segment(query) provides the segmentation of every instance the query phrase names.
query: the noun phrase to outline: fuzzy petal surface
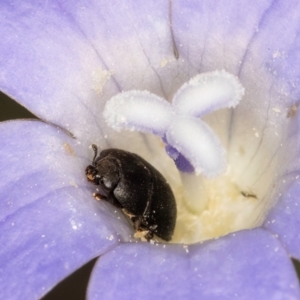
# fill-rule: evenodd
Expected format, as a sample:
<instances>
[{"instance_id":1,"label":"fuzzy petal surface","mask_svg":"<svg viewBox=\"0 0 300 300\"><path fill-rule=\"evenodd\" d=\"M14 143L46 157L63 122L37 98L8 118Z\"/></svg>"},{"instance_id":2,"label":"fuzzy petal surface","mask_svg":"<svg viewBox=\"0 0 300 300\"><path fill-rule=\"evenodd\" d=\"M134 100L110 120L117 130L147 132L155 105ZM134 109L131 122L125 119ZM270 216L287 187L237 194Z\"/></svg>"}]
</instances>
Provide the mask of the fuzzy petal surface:
<instances>
[{"instance_id":1,"label":"fuzzy petal surface","mask_svg":"<svg viewBox=\"0 0 300 300\"><path fill-rule=\"evenodd\" d=\"M93 199L92 195L93 189L85 178L85 168L88 163L86 151L77 140L69 136L59 128L36 121L9 121L1 124L0 131L1 146L0 151L0 175L2 179L0 185L1 202L0 200L0 242L2 246L0 250L0 299L38 299L64 278L90 260L116 246L128 234L129 229L127 224L118 213L114 214L114 209Z\"/></svg>"},{"instance_id":2,"label":"fuzzy petal surface","mask_svg":"<svg viewBox=\"0 0 300 300\"><path fill-rule=\"evenodd\" d=\"M278 235L283 244L290 255L300 260L300 230L299 232L300 224L300 182L296 178L296 182L288 188L284 192L281 197L279 203L271 210L266 219L264 223L264 227L265 227L273 233Z\"/></svg>"},{"instance_id":3,"label":"fuzzy petal surface","mask_svg":"<svg viewBox=\"0 0 300 300\"><path fill-rule=\"evenodd\" d=\"M72 132L77 138L90 143L105 143L104 134L105 123L102 116L103 106L108 99L120 91L133 88L133 84L142 89L140 82L145 82L149 91L149 77L154 86L160 83L160 79L155 68L151 67L152 61L145 53L144 48L156 47L157 54L165 48L164 37L169 34L167 25L168 7L167 2L148 1L141 5L134 1L120 1L108 2L104 0L96 1L50 1L50 2L27 0L21 2L13 1L1 2L0 37L2 41L0 47L0 84L1 90L8 94L41 118L58 125ZM97 133L97 141L93 140ZM141 36L138 30L143 30ZM134 74L135 68L139 72ZM122 37L130 40L125 41Z\"/></svg>"},{"instance_id":4,"label":"fuzzy petal surface","mask_svg":"<svg viewBox=\"0 0 300 300\"><path fill-rule=\"evenodd\" d=\"M0 2L0 88L40 117L69 131L81 142L82 147L59 129L43 124L50 130L42 130L28 139L28 132L38 132L41 127L14 123L1 125L1 194L5 200L1 205L1 242L6 245L0 252L0 260L4 263L0 279L2 298L8 298L16 290L16 298L38 298L68 274L93 257L107 251L118 244L115 237L121 227L121 237L126 237L129 230L125 223L115 226L114 212L105 205L100 208L91 196L93 189L84 185L81 177L76 176L79 164L82 172L89 161L88 145L95 143L104 147L129 144L134 148L136 143L128 142L127 136L115 135L104 123L102 112L106 101L119 92L133 89L146 90L170 100L178 88L198 73L223 69L238 76L245 89L245 98L235 111L228 110L223 118L210 119L208 123L215 128L229 154L228 163L234 162L240 167L235 177L244 177L244 187L259 181L264 185L268 176L251 177L251 173L262 174L267 170L279 177L288 170L298 170L300 165L296 157L300 145L280 130L288 128L298 138L299 72L300 27L299 18L299 1L252 1L240 6L240 1L159 1L113 1L10 1ZM283 251L278 241L262 230L238 233L234 242L233 235L207 244L191 246L189 252L176 246L166 246L176 250L161 253L160 246L150 251L151 244L121 245L117 255L106 253L99 262L99 282L96 268L89 294L92 299L104 291L120 292L118 284L109 289L122 274L117 267L106 274L101 270L106 270L109 263L124 257L120 265L128 267L135 277L128 276L119 282L139 287L139 293L149 295L158 291L167 299L167 291L158 288L162 274L166 275L162 280L173 279L172 289L192 298L202 292L203 299L224 299L220 294L228 295L228 299L234 298L233 290L239 294L271 299L279 298L294 299L299 298L298 284L286 252ZM286 196L280 198L268 220L276 219L275 226L267 226L272 232L276 232L290 254L299 258L298 235L291 234L299 231L298 212L296 208L299 189L295 185L288 190L281 190ZM201 273L185 260L183 255L187 255L208 279L200 277ZM260 154L267 145L272 145L267 157ZM174 264L156 263L162 256ZM140 279L145 272L150 274L144 284ZM140 260L138 265L131 263L136 253ZM49 136L54 137L58 130L60 137L50 143ZM241 161L236 161L236 153L244 153ZM195 272L195 276L187 277L185 272ZM91 211L104 218L91 217ZM92 241L86 238L93 231ZM107 277L112 280L104 287ZM56 153L50 145L57 145ZM221 246L211 250L215 243ZM152 266L145 271L144 264ZM280 223L288 228L278 228ZM147 146L155 153L155 147ZM226 258L220 263L220 256ZM76 158L71 155L73 148Z\"/></svg>"},{"instance_id":5,"label":"fuzzy petal surface","mask_svg":"<svg viewBox=\"0 0 300 300\"><path fill-rule=\"evenodd\" d=\"M99 258L91 277L88 293L88 300L101 299L198 299L209 300L243 299L247 300L258 299L298 299L300 295L297 277L293 266L280 242L265 230L258 229L232 234L223 238L201 244L191 246L175 245L123 244Z\"/></svg>"}]
</instances>

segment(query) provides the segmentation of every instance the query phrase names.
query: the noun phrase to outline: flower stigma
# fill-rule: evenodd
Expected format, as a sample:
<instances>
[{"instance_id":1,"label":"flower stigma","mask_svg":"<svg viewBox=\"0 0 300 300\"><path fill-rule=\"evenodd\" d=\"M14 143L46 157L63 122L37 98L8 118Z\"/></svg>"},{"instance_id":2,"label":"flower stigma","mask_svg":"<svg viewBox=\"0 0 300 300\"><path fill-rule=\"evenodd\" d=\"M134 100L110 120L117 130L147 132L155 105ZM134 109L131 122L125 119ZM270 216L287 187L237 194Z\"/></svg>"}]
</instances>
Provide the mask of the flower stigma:
<instances>
[{"instance_id":1,"label":"flower stigma","mask_svg":"<svg viewBox=\"0 0 300 300\"><path fill-rule=\"evenodd\" d=\"M175 93L171 103L159 96L144 90L132 90L120 93L111 98L106 104L104 111L104 117L108 125L116 131L126 130L153 134L161 140L156 142L161 150L154 160L149 162L159 169L171 185L176 199L178 216L172 243L193 243L221 236L239 230L258 226L261 214L258 190L253 191L235 174L225 149L226 143L219 132L224 129L221 123L216 126L210 126L205 118L209 120L212 115L230 111L238 105L244 96L245 90L237 77L223 70L198 74L182 85ZM160 161L164 161L163 168Z\"/></svg>"}]
</instances>

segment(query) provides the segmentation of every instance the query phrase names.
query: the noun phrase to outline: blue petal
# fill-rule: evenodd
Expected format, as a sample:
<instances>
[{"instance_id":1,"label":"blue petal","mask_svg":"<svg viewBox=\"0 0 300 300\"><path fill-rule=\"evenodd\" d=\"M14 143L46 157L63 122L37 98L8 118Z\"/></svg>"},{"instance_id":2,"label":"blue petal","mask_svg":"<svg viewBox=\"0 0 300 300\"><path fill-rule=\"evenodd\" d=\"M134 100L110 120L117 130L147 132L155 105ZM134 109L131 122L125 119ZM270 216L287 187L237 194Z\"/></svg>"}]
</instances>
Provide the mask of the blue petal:
<instances>
[{"instance_id":1,"label":"blue petal","mask_svg":"<svg viewBox=\"0 0 300 300\"><path fill-rule=\"evenodd\" d=\"M120 213L115 213L112 207L103 203L98 203L92 196L93 188L87 181L85 177L85 167L89 164L87 152L91 150L80 145L78 141L67 135L59 129L36 121L3 122L0 127L0 138L2 145L0 149L0 175L2 179L0 183L1 206L0 213L0 242L2 246L0 252L0 283L1 299L38 299L65 277L90 260L114 247L132 231Z\"/></svg>"},{"instance_id":2,"label":"blue petal","mask_svg":"<svg viewBox=\"0 0 300 300\"><path fill-rule=\"evenodd\" d=\"M300 197L299 199L300 191L300 184L297 178L295 183L285 190L280 199L279 203L271 210L266 219L264 223L264 227L265 227L271 232L278 235L284 246L290 255L300 260L300 230L299 232L300 224ZM297 175L289 174L295 176Z\"/></svg>"},{"instance_id":3,"label":"blue petal","mask_svg":"<svg viewBox=\"0 0 300 300\"><path fill-rule=\"evenodd\" d=\"M148 1L144 3L142 9L137 1L115 2L100 1L96 3L81 1L65 2L59 6L55 1L37 3L36 1L4 2L0 4L1 15L0 74L0 86L6 92L43 118L70 130L83 141L99 143L103 122L99 121L104 101L122 89L136 88L149 90L162 96L169 95L187 79L199 72L223 68L235 74L239 74L247 92L247 105L239 107L237 113L229 113L227 126L223 126L226 131L230 128L228 141L232 143L231 137L241 138L240 134L250 129L257 118L253 118L252 123L244 122L250 107L263 121L256 124L259 132L267 130L275 132L274 127L266 128L264 121L272 114L272 108L282 108L283 116L299 98L299 3L295 1L259 1L241 6L239 1L233 1L229 4L216 1L171 1L171 14L168 13L168 1ZM29 202L20 184L19 200ZM20 171L15 165L13 175L9 180L17 178ZM245 145L250 142L246 138L238 141ZM4 179L8 173L7 168L2 170ZM296 209L294 211L291 220L296 220ZM291 198L299 193L295 188ZM299 228L297 222L293 221L294 228ZM29 184L25 189L27 193L31 190ZM23 136L24 132L20 125L19 131ZM35 140L36 144L41 137L37 135ZM49 224L56 223L50 217ZM59 233L61 228L52 227ZM22 239L18 235L15 243ZM261 253L255 253L258 260ZM5 282L10 288L12 282ZM32 174L32 184L36 181ZM285 117L281 116L280 120L279 125ZM13 155L14 150L7 148ZM5 156L7 161L13 158ZM107 81L102 86L101 80ZM32 160L33 165L39 160ZM60 181L64 178L61 172ZM44 288L41 283L38 289ZM296 121L293 126L297 129Z\"/></svg>"},{"instance_id":4,"label":"blue petal","mask_svg":"<svg viewBox=\"0 0 300 300\"><path fill-rule=\"evenodd\" d=\"M78 138L89 143L106 143L103 138L105 126L102 116L103 106L106 100L121 90L137 87L151 90L151 86L158 86L161 80L157 73L156 68L160 64L162 53L166 49L164 37L169 35L168 20L168 2L146 1L142 6L134 1L120 1L108 2L104 0L91 2L82 0L78 1L51 1L47 3L26 0L21 3L17 1L1 2L0 37L1 41L0 50L0 89L8 94L43 119L59 125L70 131ZM158 61L152 61L147 55L144 48L148 50L155 48L161 55L153 55ZM155 29L152 24L157 24ZM143 29L143 34L138 33Z\"/></svg>"},{"instance_id":5,"label":"blue petal","mask_svg":"<svg viewBox=\"0 0 300 300\"><path fill-rule=\"evenodd\" d=\"M201 299L210 300L243 299L247 300L260 299L299 299L300 295L299 285L294 268L279 241L266 231L259 229L236 233L220 239L201 244L191 246L175 245L123 244L106 254L99 259L93 271L88 291L88 300L101 299Z\"/></svg>"},{"instance_id":6,"label":"blue petal","mask_svg":"<svg viewBox=\"0 0 300 300\"><path fill-rule=\"evenodd\" d=\"M265 174L269 168L274 168L272 174L275 180L277 193L272 191L272 184L268 190L268 194L276 198L279 192L283 195L275 206L273 212L269 215L265 224L272 232L277 233L291 255L299 258L300 254L298 234L300 228L299 219L299 212L296 206L299 193L296 183L292 188L285 190L287 185L295 180L294 176L281 177L287 174L297 174L299 169L299 115L298 111L300 92L300 22L300 1L257 1L241 5L240 1L230 1L230 4L219 1L172 1L173 12L173 26L176 44L183 46L178 48L179 56L188 61L190 65L188 71L193 74L222 68L237 75L245 88L245 97L233 112L229 112L223 121L219 131L225 136L224 143L229 151L229 163L233 165L240 146L247 150L249 158L240 161L241 177L245 177L253 172L252 168L255 164L261 166L254 181L265 185L265 180L258 174ZM254 128L259 134L259 138L252 137L249 133ZM264 148L269 150L268 157L258 154ZM276 135L280 136L274 144L267 138L268 134L273 139ZM249 181L247 185L251 186L253 181ZM260 162L259 157L264 158ZM282 185L282 179L286 181Z\"/></svg>"}]
</instances>

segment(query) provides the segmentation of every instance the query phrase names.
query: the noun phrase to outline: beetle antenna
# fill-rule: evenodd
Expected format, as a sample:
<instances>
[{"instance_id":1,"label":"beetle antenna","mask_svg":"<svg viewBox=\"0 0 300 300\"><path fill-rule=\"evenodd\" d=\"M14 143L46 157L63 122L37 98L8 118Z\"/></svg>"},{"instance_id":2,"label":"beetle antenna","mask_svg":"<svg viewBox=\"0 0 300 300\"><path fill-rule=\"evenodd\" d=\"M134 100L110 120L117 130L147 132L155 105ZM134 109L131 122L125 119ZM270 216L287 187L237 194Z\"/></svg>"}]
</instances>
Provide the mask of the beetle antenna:
<instances>
[{"instance_id":1,"label":"beetle antenna","mask_svg":"<svg viewBox=\"0 0 300 300\"><path fill-rule=\"evenodd\" d=\"M92 148L94 152L94 157L92 163L93 166L95 166L95 160L97 156L98 152L98 147L94 144L92 144Z\"/></svg>"}]
</instances>

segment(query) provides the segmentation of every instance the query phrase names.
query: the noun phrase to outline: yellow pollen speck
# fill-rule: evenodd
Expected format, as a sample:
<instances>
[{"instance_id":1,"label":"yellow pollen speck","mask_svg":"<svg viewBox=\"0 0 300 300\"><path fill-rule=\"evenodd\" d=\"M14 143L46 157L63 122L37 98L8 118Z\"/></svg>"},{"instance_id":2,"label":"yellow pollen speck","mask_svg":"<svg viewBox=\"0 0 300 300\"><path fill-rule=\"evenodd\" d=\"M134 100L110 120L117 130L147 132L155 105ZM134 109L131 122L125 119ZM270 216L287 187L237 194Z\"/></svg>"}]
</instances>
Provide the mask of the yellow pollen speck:
<instances>
[{"instance_id":1,"label":"yellow pollen speck","mask_svg":"<svg viewBox=\"0 0 300 300\"><path fill-rule=\"evenodd\" d=\"M68 143L64 143L63 146L64 150L69 154L73 156L77 156L76 155L73 149L72 148Z\"/></svg>"},{"instance_id":2,"label":"yellow pollen speck","mask_svg":"<svg viewBox=\"0 0 300 300\"><path fill-rule=\"evenodd\" d=\"M140 239L140 240L145 242L147 241L145 237L149 232L150 231L137 231L136 233L135 231L134 238L136 239Z\"/></svg>"},{"instance_id":3,"label":"yellow pollen speck","mask_svg":"<svg viewBox=\"0 0 300 300\"><path fill-rule=\"evenodd\" d=\"M239 150L240 155L244 155L245 153L245 149L242 145L241 147L240 145Z\"/></svg>"},{"instance_id":4,"label":"yellow pollen speck","mask_svg":"<svg viewBox=\"0 0 300 300\"><path fill-rule=\"evenodd\" d=\"M288 111L287 116L287 118L291 118L295 117L297 111L297 107L296 105L292 105Z\"/></svg>"},{"instance_id":5,"label":"yellow pollen speck","mask_svg":"<svg viewBox=\"0 0 300 300\"><path fill-rule=\"evenodd\" d=\"M70 184L76 188L78 188L78 186L75 181L70 181Z\"/></svg>"},{"instance_id":6,"label":"yellow pollen speck","mask_svg":"<svg viewBox=\"0 0 300 300\"><path fill-rule=\"evenodd\" d=\"M99 96L100 95L103 93L103 89L108 80L110 80L111 77L114 73L114 71L110 70L104 70L100 69L92 73L93 81L93 88L96 92Z\"/></svg>"},{"instance_id":7,"label":"yellow pollen speck","mask_svg":"<svg viewBox=\"0 0 300 300\"><path fill-rule=\"evenodd\" d=\"M278 108L272 108L273 111L277 113L280 113L282 111Z\"/></svg>"},{"instance_id":8,"label":"yellow pollen speck","mask_svg":"<svg viewBox=\"0 0 300 300\"><path fill-rule=\"evenodd\" d=\"M160 63L160 67L162 68L166 66L168 62L169 61L165 58L163 58Z\"/></svg>"}]
</instances>

